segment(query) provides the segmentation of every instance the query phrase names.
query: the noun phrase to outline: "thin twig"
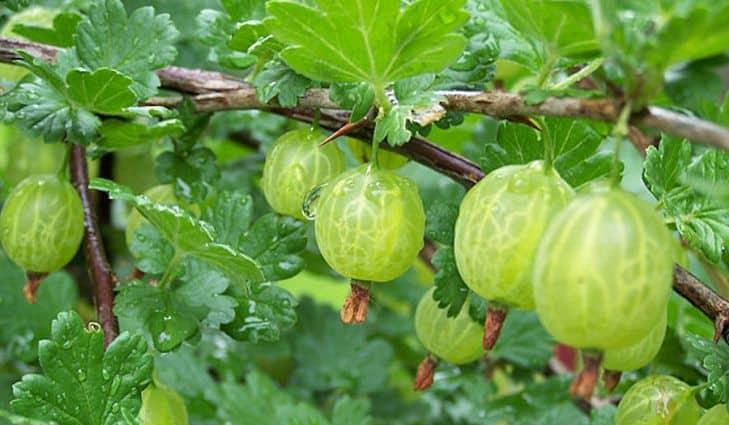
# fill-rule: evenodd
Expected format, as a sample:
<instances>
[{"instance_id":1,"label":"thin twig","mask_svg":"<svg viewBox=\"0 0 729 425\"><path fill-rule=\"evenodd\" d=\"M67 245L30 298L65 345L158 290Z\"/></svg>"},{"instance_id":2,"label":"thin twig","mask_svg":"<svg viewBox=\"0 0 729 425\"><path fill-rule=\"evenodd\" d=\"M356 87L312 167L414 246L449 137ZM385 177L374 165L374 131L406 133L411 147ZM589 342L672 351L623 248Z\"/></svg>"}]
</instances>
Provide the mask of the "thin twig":
<instances>
[{"instance_id":1,"label":"thin twig","mask_svg":"<svg viewBox=\"0 0 729 425\"><path fill-rule=\"evenodd\" d=\"M521 95L501 91L481 92L459 91L444 91L437 94L443 99L442 106L451 111L477 113L502 118L517 116L534 116L538 115L595 119L610 122L616 122L622 109L621 101L610 99L550 98L537 105L527 103ZM198 110L207 112L235 109L266 109L279 106L274 102L266 104L259 101L253 87L237 78L216 72L175 67L167 67L157 72L163 87L194 95L192 99ZM716 147L729 150L729 129L710 122L657 107L648 107L633 114L630 120L631 124L649 127L659 131ZM0 62L11 62L17 59L16 50L22 49L43 60L52 61L58 50L49 46L0 38ZM331 99L327 89L312 89L299 99L299 108L340 109ZM154 98L164 107L175 103L169 99ZM152 104L149 99L145 104Z\"/></svg>"},{"instance_id":2,"label":"thin twig","mask_svg":"<svg viewBox=\"0 0 729 425\"><path fill-rule=\"evenodd\" d=\"M80 196L82 202L84 217L84 248L86 260L91 282L93 286L98 319L101 323L104 334L105 347L109 345L118 335L119 331L116 318L113 314L114 286L116 281L108 261L97 220L96 210L88 189L89 180L85 150L83 146L74 144L71 149L70 163L71 177L73 184Z\"/></svg>"}]
</instances>

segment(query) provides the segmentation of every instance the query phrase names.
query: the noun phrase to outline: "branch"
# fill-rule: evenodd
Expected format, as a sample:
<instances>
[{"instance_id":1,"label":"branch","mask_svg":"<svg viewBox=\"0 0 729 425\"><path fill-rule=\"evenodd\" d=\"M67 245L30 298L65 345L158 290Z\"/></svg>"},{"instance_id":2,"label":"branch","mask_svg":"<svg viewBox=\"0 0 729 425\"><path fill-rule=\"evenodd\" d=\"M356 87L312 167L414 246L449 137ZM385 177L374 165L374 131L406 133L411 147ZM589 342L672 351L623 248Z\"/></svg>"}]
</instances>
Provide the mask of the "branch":
<instances>
[{"instance_id":1,"label":"branch","mask_svg":"<svg viewBox=\"0 0 729 425\"><path fill-rule=\"evenodd\" d=\"M116 280L107 259L98 223L94 204L87 189L89 181L85 149L82 145L73 144L71 148L70 165L72 183L79 194L82 202L84 217L84 249L91 282L93 287L98 319L101 323L104 333L104 341L106 347L117 337L119 332L117 322L113 312L114 287Z\"/></svg>"},{"instance_id":2,"label":"branch","mask_svg":"<svg viewBox=\"0 0 729 425\"><path fill-rule=\"evenodd\" d=\"M615 123L622 108L621 101L609 99L550 98L537 105L528 105L519 94L498 91L486 92L444 91L437 93L443 98L442 107L451 111L477 113L500 118L537 115L594 119ZM235 109L267 109L279 107L275 102L264 104L257 99L254 87L233 77L217 72L175 67L168 67L157 72L163 87L179 91L190 95L198 110L208 112ZM662 108L650 106L633 114L630 123L719 148L729 150L729 129L695 117L686 116ZM34 43L0 38L0 62L11 62L18 59L16 51L22 49L43 60L52 61L59 49ZM338 105L332 102L326 89L312 89L299 99L299 108L339 109ZM147 101L149 105L173 106L177 100L168 98L155 98Z\"/></svg>"}]
</instances>

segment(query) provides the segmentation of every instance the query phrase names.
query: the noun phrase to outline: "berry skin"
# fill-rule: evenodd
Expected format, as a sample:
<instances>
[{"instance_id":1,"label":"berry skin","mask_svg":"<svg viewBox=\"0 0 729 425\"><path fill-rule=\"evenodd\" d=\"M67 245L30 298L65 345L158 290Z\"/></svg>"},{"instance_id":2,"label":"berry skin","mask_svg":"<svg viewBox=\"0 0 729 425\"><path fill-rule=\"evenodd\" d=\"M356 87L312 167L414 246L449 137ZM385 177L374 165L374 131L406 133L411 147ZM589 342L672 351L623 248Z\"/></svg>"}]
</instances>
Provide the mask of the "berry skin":
<instances>
[{"instance_id":1,"label":"berry skin","mask_svg":"<svg viewBox=\"0 0 729 425\"><path fill-rule=\"evenodd\" d=\"M186 425L189 423L187 410L183 399L177 392L170 388L153 382L142 393L142 406L139 413L139 425Z\"/></svg>"},{"instance_id":2,"label":"berry skin","mask_svg":"<svg viewBox=\"0 0 729 425\"><path fill-rule=\"evenodd\" d=\"M411 180L397 175L390 171L378 169L370 165L362 165L343 174L323 188L320 198L315 205L316 213L315 231L317 244L326 262L337 272L349 278L365 281L383 282L397 278L409 268L423 245L425 214L417 187Z\"/></svg>"},{"instance_id":3,"label":"berry skin","mask_svg":"<svg viewBox=\"0 0 729 425\"><path fill-rule=\"evenodd\" d=\"M434 287L423 295L416 309L415 316L416 335L429 352L450 363L458 365L469 363L478 359L484 352L481 345L482 327L471 319L468 313L468 303L464 306L456 317L448 318L445 309L440 309L433 297Z\"/></svg>"},{"instance_id":4,"label":"berry skin","mask_svg":"<svg viewBox=\"0 0 729 425\"><path fill-rule=\"evenodd\" d=\"M692 388L687 384L671 376L655 375L643 379L632 386L624 396L619 405L615 420L615 425L692 425L697 423L701 414L701 408L695 400Z\"/></svg>"},{"instance_id":5,"label":"berry skin","mask_svg":"<svg viewBox=\"0 0 729 425\"><path fill-rule=\"evenodd\" d=\"M308 128L288 132L278 139L266 157L261 184L266 200L276 212L305 220L302 208L305 199L312 189L342 173L345 168L345 158L342 152L334 143L330 143L323 147L319 147L319 143L325 139L324 135L320 131Z\"/></svg>"},{"instance_id":6,"label":"berry skin","mask_svg":"<svg viewBox=\"0 0 729 425\"><path fill-rule=\"evenodd\" d=\"M577 348L612 350L629 346L644 338L665 312L671 289L673 262L673 241L670 233L651 205L631 194L616 189L602 189L581 195L571 202L550 224L538 248L534 271L534 294L537 312L543 325L559 341Z\"/></svg>"},{"instance_id":7,"label":"berry skin","mask_svg":"<svg viewBox=\"0 0 729 425\"><path fill-rule=\"evenodd\" d=\"M660 350L665 335L667 323L667 316L665 313L662 318L645 338L630 346L614 350L605 351L602 364L605 369L615 371L627 371L640 369L650 363Z\"/></svg>"},{"instance_id":8,"label":"berry skin","mask_svg":"<svg viewBox=\"0 0 729 425\"><path fill-rule=\"evenodd\" d=\"M539 241L551 219L574 197L574 190L553 170L545 170L543 161L535 161L527 165L506 166L492 172L469 191L461 204L455 230L455 255L459 273L468 287L483 298L511 306L527 309L534 308L532 276L534 258Z\"/></svg>"},{"instance_id":9,"label":"berry skin","mask_svg":"<svg viewBox=\"0 0 729 425\"><path fill-rule=\"evenodd\" d=\"M701 418L697 425L724 425L729 424L729 414L727 411L727 407L725 404L721 404L715 406L707 411Z\"/></svg>"},{"instance_id":10,"label":"berry skin","mask_svg":"<svg viewBox=\"0 0 729 425\"><path fill-rule=\"evenodd\" d=\"M68 263L78 250L84 233L82 204L78 194L71 184L53 175L39 175L29 177L20 182L7 198L0 217L0 239L7 254L13 261L28 272L47 273L57 271Z\"/></svg>"}]
</instances>

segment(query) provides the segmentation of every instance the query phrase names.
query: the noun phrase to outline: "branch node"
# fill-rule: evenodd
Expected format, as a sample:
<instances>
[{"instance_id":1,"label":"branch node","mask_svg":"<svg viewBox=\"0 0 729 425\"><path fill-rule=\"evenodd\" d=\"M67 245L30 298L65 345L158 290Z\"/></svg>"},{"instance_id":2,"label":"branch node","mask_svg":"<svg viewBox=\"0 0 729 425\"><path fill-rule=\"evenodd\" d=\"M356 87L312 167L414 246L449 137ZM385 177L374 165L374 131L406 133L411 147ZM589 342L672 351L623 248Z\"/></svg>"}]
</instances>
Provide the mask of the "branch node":
<instances>
[{"instance_id":1,"label":"branch node","mask_svg":"<svg viewBox=\"0 0 729 425\"><path fill-rule=\"evenodd\" d=\"M340 312L340 317L343 323L348 324L357 324L364 323L366 320L370 298L368 282L358 281L353 279L351 282L351 291L344 303Z\"/></svg>"}]
</instances>

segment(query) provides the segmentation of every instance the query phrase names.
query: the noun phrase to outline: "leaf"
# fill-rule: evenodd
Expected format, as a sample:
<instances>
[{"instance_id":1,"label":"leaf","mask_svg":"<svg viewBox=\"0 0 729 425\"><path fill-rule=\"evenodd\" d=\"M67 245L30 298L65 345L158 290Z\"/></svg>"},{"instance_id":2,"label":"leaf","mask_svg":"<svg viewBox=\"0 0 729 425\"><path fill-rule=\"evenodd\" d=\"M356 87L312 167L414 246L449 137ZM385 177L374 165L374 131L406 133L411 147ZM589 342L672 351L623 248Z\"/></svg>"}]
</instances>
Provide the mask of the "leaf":
<instances>
[{"instance_id":1,"label":"leaf","mask_svg":"<svg viewBox=\"0 0 729 425\"><path fill-rule=\"evenodd\" d=\"M369 417L370 404L367 399L353 399L348 396L344 396L336 401L333 408L331 425L372 425L372 418Z\"/></svg>"},{"instance_id":2,"label":"leaf","mask_svg":"<svg viewBox=\"0 0 729 425\"><path fill-rule=\"evenodd\" d=\"M729 179L729 153L708 149L695 159L691 159L691 147L687 142L663 137L659 150L652 147L648 149L644 169L644 182L658 200L664 205L665 213L674 220L681 237L688 242L691 248L701 252L711 262L717 264L723 262L729 265L729 260L722 258L729 245L729 206L722 204L721 199L711 195L717 190L721 190ZM696 182L700 182L701 190L695 188Z\"/></svg>"},{"instance_id":3,"label":"leaf","mask_svg":"<svg viewBox=\"0 0 729 425\"><path fill-rule=\"evenodd\" d=\"M237 51L229 46L232 41L231 38L236 29L235 24L230 17L220 11L207 9L202 11L197 18L197 25L198 29L197 34L198 38L202 43L210 48L209 59L226 67L232 68L245 69L256 63L256 57L246 52Z\"/></svg>"},{"instance_id":4,"label":"leaf","mask_svg":"<svg viewBox=\"0 0 729 425\"><path fill-rule=\"evenodd\" d=\"M177 54L174 42L179 34L167 14L155 15L153 7L144 7L136 10L128 16L120 0L101 0L93 2L87 15L78 26L75 42L75 54L79 63L88 69L93 71L102 68L111 68L129 77L135 82L130 87L139 99L145 99L156 94L160 82L154 71L172 63Z\"/></svg>"},{"instance_id":5,"label":"leaf","mask_svg":"<svg viewBox=\"0 0 729 425\"><path fill-rule=\"evenodd\" d=\"M46 338L50 335L50 324L59 312L66 311L74 308L78 298L78 291L72 278L65 272L54 273L44 279L37 293L38 302L30 305L23 296L23 287L26 281L24 271L15 265L0 250L0 276L4 277L0 290L0 343L7 358L30 362L35 361L37 354L36 346L39 340Z\"/></svg>"},{"instance_id":6,"label":"leaf","mask_svg":"<svg viewBox=\"0 0 729 425\"><path fill-rule=\"evenodd\" d=\"M545 367L552 355L554 342L550 335L544 330L535 313L518 310L512 310L508 314L499 339L493 350L489 355L496 359L501 359L528 369L535 370Z\"/></svg>"},{"instance_id":7,"label":"leaf","mask_svg":"<svg viewBox=\"0 0 729 425\"><path fill-rule=\"evenodd\" d=\"M429 239L443 244L453 246L454 238L455 225L459 210L459 206L455 204L445 203L434 203L427 208L426 215L426 221L425 236Z\"/></svg>"},{"instance_id":8,"label":"leaf","mask_svg":"<svg viewBox=\"0 0 729 425\"><path fill-rule=\"evenodd\" d=\"M161 184L175 184L175 192L178 197L192 203L198 202L204 199L220 176L220 171L216 163L215 154L208 147L196 146L188 150L176 145L174 151L167 151L157 156L155 172Z\"/></svg>"},{"instance_id":9,"label":"leaf","mask_svg":"<svg viewBox=\"0 0 729 425\"><path fill-rule=\"evenodd\" d=\"M500 122L498 130L498 135L496 140L487 140L484 149L483 155L480 159L480 164L483 171L487 174L496 169L506 165L517 164L525 164L543 157L544 149L539 140L538 135L534 129L524 125L506 122Z\"/></svg>"},{"instance_id":10,"label":"leaf","mask_svg":"<svg viewBox=\"0 0 729 425\"><path fill-rule=\"evenodd\" d=\"M122 333L104 350L102 331L97 326L87 329L76 312L60 313L53 322L50 340L44 340L39 345L39 357L43 374L28 374L12 388L15 398L10 404L13 412L30 418L68 424L100 425L114 423L125 423L126 418L135 418L141 403L140 394L151 378L152 359L147 352L147 345L141 336Z\"/></svg>"},{"instance_id":11,"label":"leaf","mask_svg":"<svg viewBox=\"0 0 729 425\"><path fill-rule=\"evenodd\" d=\"M374 103L374 92L371 86L365 83L354 84L342 83L334 83L330 85L329 94L331 100L343 108L351 110L350 122L355 122L365 117Z\"/></svg>"},{"instance_id":12,"label":"leaf","mask_svg":"<svg viewBox=\"0 0 729 425\"><path fill-rule=\"evenodd\" d=\"M148 143L154 140L158 140L164 137L173 137L182 135L185 130L184 126L179 119L171 119L158 122L153 124L149 124L138 122L129 122L116 119L106 119L98 130L103 138L99 144L104 148L110 150L121 149Z\"/></svg>"},{"instance_id":13,"label":"leaf","mask_svg":"<svg viewBox=\"0 0 729 425\"><path fill-rule=\"evenodd\" d=\"M716 344L709 340L689 333L683 337L687 340L690 353L697 357L707 374L707 382L708 390L716 396L721 402L729 403L729 347L726 343L722 341Z\"/></svg>"},{"instance_id":14,"label":"leaf","mask_svg":"<svg viewBox=\"0 0 729 425\"><path fill-rule=\"evenodd\" d=\"M273 342L279 340L282 332L291 328L296 322L297 318L295 308L297 303L295 298L286 290L267 282L253 285L249 295L243 295L235 297L238 304L235 310L235 319L223 327L224 331L233 338L242 341L248 341L254 343L265 342Z\"/></svg>"},{"instance_id":15,"label":"leaf","mask_svg":"<svg viewBox=\"0 0 729 425\"><path fill-rule=\"evenodd\" d=\"M297 366L291 378L305 387L315 391L325 391L335 389L353 394L366 394L381 390L388 381L388 368L393 356L392 348L382 340L369 338L367 328L342 325L337 313L329 307L317 306L309 299L305 297L298 306L299 321L293 332L293 350L294 360Z\"/></svg>"},{"instance_id":16,"label":"leaf","mask_svg":"<svg viewBox=\"0 0 729 425\"><path fill-rule=\"evenodd\" d=\"M133 83L131 79L113 69L105 68L100 68L95 71L73 70L67 74L66 81L68 86L67 91L68 99L90 111L101 114L110 115L121 113L126 108L135 105L137 100L135 93L130 88Z\"/></svg>"},{"instance_id":17,"label":"leaf","mask_svg":"<svg viewBox=\"0 0 729 425\"><path fill-rule=\"evenodd\" d=\"M56 15L53 20L53 28L48 28L20 23L13 26L13 33L35 42L61 47L73 47L73 37L76 32L77 27L82 18L81 16L75 13L64 12Z\"/></svg>"},{"instance_id":18,"label":"leaf","mask_svg":"<svg viewBox=\"0 0 729 425\"><path fill-rule=\"evenodd\" d=\"M96 178L91 181L89 187L93 189L108 192L110 198L124 200L135 206L142 216L158 229L164 238L173 245L177 256L190 256L200 259L217 268L233 281L245 287L250 283L263 281L263 275L257 263L251 258L229 246L213 242L215 238L215 232L209 224L198 220L179 207L156 204L144 195L136 196L127 188L107 180Z\"/></svg>"},{"instance_id":19,"label":"leaf","mask_svg":"<svg viewBox=\"0 0 729 425\"><path fill-rule=\"evenodd\" d=\"M305 264L300 255L307 246L306 228L303 223L289 217L283 217L270 213L258 219L238 245L240 250L256 260L261 267L266 280L271 281L283 280L292 277L297 274L304 268Z\"/></svg>"},{"instance_id":20,"label":"leaf","mask_svg":"<svg viewBox=\"0 0 729 425\"><path fill-rule=\"evenodd\" d=\"M275 98L282 107L288 108L295 107L298 103L298 98L304 95L308 89L313 86L312 81L307 78L300 75L287 66L277 61L274 61L267 64L260 73L257 74L253 81L256 91L257 98L264 103L268 103Z\"/></svg>"},{"instance_id":21,"label":"leaf","mask_svg":"<svg viewBox=\"0 0 729 425\"><path fill-rule=\"evenodd\" d=\"M217 197L214 203L203 210L202 219L211 224L215 230L216 234L216 242L239 248L242 239L250 227L252 222L253 210L253 203L250 196L239 192L223 191Z\"/></svg>"},{"instance_id":22,"label":"leaf","mask_svg":"<svg viewBox=\"0 0 729 425\"><path fill-rule=\"evenodd\" d=\"M459 58L465 44L464 36L453 33L467 21L469 15L462 9L466 0L416 0L401 10L401 2L397 0L371 0L359 1L351 0L317 1L317 8L288 0L274 0L266 3L269 16L264 23L277 39L288 46L280 53L288 65L301 74L313 80L350 83L367 82L378 87L383 87L392 82L425 73L437 73ZM349 28L343 33L340 28Z\"/></svg>"},{"instance_id":23,"label":"leaf","mask_svg":"<svg viewBox=\"0 0 729 425\"><path fill-rule=\"evenodd\" d=\"M453 248L449 247L440 247L431 260L438 271L434 278L435 289L433 293L434 300L438 302L438 306L443 309L447 308L447 317L453 317L457 316L463 306L470 291L460 276L457 269Z\"/></svg>"}]
</instances>

